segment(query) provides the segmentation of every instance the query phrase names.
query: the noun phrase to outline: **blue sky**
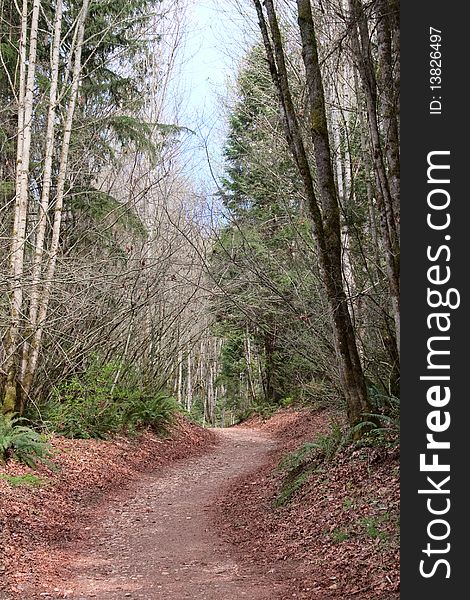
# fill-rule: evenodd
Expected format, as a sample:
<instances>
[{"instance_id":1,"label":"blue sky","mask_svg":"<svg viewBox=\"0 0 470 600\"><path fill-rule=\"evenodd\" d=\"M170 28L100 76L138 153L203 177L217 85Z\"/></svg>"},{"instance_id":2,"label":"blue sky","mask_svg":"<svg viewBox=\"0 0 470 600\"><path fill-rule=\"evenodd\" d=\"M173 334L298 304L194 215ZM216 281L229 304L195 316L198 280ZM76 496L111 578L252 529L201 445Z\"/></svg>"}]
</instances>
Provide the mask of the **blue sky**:
<instances>
[{"instance_id":1,"label":"blue sky","mask_svg":"<svg viewBox=\"0 0 470 600\"><path fill-rule=\"evenodd\" d=\"M221 169L221 150L224 132L224 104L236 75L239 62L254 37L247 30L246 21L239 13L230 0L193 0L190 4L187 19L187 34L181 60L180 85L184 100L179 120L180 124L197 131L197 140L192 140L188 157L189 163L188 167L192 170L192 178L206 186L213 187L206 159L203 140L206 139L214 170L219 174Z\"/></svg>"}]
</instances>

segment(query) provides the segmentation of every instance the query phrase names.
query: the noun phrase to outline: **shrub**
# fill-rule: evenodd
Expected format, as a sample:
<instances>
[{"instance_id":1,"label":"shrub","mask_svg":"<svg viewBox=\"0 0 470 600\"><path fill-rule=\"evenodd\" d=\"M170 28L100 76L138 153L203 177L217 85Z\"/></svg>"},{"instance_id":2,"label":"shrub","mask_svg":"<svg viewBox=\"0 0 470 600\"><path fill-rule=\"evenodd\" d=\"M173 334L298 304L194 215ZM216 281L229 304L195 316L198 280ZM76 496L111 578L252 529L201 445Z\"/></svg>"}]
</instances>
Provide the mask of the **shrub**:
<instances>
[{"instance_id":1,"label":"shrub","mask_svg":"<svg viewBox=\"0 0 470 600\"><path fill-rule=\"evenodd\" d=\"M237 423L242 423L247 420L254 416L259 416L262 420L267 420L274 415L279 408L279 404L272 404L261 400L257 400L259 401L254 402L247 408L237 413L236 420Z\"/></svg>"},{"instance_id":2,"label":"shrub","mask_svg":"<svg viewBox=\"0 0 470 600\"><path fill-rule=\"evenodd\" d=\"M57 433L72 438L106 438L115 433L124 431L131 434L146 427L150 428L161 436L169 431L178 407L175 400L160 390L153 390L149 387L137 387L130 384L114 385L113 365L108 364L100 368L94 367L81 377L75 377L54 389L49 400L42 411L42 416L49 427Z\"/></svg>"},{"instance_id":3,"label":"shrub","mask_svg":"<svg viewBox=\"0 0 470 600\"><path fill-rule=\"evenodd\" d=\"M53 394L43 410L42 415L48 426L57 433L72 438L90 438L94 437L103 438L111 431L116 430L118 424L116 411L109 407L106 396L101 389L91 389L84 385L76 378L53 390Z\"/></svg>"},{"instance_id":4,"label":"shrub","mask_svg":"<svg viewBox=\"0 0 470 600\"><path fill-rule=\"evenodd\" d=\"M306 482L310 476L312 471L309 469L297 474L294 478L292 475L287 477L284 481L278 494L274 501L274 506L278 508L288 503L297 491L301 489Z\"/></svg>"},{"instance_id":5,"label":"shrub","mask_svg":"<svg viewBox=\"0 0 470 600\"><path fill-rule=\"evenodd\" d=\"M29 427L21 425L22 420L18 418L10 418L0 415L0 461L5 461L12 458L29 466L35 469L38 461L43 463L50 467L53 466L49 459L52 455L50 446L45 438L40 434Z\"/></svg>"},{"instance_id":6,"label":"shrub","mask_svg":"<svg viewBox=\"0 0 470 600\"><path fill-rule=\"evenodd\" d=\"M372 397L374 412L364 414L364 420L351 429L351 433L352 437L358 438L357 445L373 446L396 446L399 442L400 420L400 402L397 398L380 394L376 392L370 396Z\"/></svg>"},{"instance_id":7,"label":"shrub","mask_svg":"<svg viewBox=\"0 0 470 600\"><path fill-rule=\"evenodd\" d=\"M144 427L150 427L156 434L163 435L168 433L174 420L174 416L179 408L176 401L171 397L160 391L148 396L144 394L137 393L127 398L123 403L122 424L126 427L130 428L134 430Z\"/></svg>"},{"instance_id":8,"label":"shrub","mask_svg":"<svg viewBox=\"0 0 470 600\"><path fill-rule=\"evenodd\" d=\"M347 442L347 435L336 420L332 419L329 433L324 435L319 435L314 441L304 443L300 448L284 457L279 464L279 468L284 471L289 472L304 468L313 462L317 463L323 460L331 460L336 453Z\"/></svg>"}]
</instances>

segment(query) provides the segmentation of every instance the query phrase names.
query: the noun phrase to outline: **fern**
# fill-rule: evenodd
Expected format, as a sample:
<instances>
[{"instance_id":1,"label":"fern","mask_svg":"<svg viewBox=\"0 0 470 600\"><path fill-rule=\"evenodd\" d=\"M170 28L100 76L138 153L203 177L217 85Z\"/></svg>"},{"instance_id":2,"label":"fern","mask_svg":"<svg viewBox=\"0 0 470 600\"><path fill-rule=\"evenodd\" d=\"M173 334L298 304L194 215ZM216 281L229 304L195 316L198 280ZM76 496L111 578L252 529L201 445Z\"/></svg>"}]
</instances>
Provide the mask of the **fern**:
<instances>
[{"instance_id":1,"label":"fern","mask_svg":"<svg viewBox=\"0 0 470 600\"><path fill-rule=\"evenodd\" d=\"M53 389L50 399L43 408L42 414L49 427L57 433L72 438L106 438L122 431L133 433L147 427L160 435L168 433L171 428L178 406L175 400L162 391L148 386L139 387L131 381L114 385L115 372L118 367L117 363L110 362L103 365L92 365L87 372L80 377L76 376Z\"/></svg>"},{"instance_id":2,"label":"fern","mask_svg":"<svg viewBox=\"0 0 470 600\"><path fill-rule=\"evenodd\" d=\"M168 433L174 420L174 416L178 406L175 400L164 393L160 392L147 398L142 394L136 394L124 402L123 407L123 424L136 429L143 427L148 426L155 432L161 435Z\"/></svg>"},{"instance_id":3,"label":"fern","mask_svg":"<svg viewBox=\"0 0 470 600\"><path fill-rule=\"evenodd\" d=\"M52 468L53 465L49 459L52 455L50 446L43 436L29 427L19 424L23 421L18 418L8 418L2 415L0 418L0 461L5 461L11 458L23 463L32 468L36 468L39 461Z\"/></svg>"},{"instance_id":4,"label":"fern","mask_svg":"<svg viewBox=\"0 0 470 600\"><path fill-rule=\"evenodd\" d=\"M364 420L359 423L351 429L351 435L354 439L358 439L358 443L363 445L372 444L383 445L385 446L398 444L399 438L400 422L398 416L394 416L375 413L364 413Z\"/></svg>"},{"instance_id":5,"label":"fern","mask_svg":"<svg viewBox=\"0 0 470 600\"><path fill-rule=\"evenodd\" d=\"M338 420L332 419L330 425L331 428L328 434L318 436L314 441L305 443L295 451L290 453L282 459L278 466L279 470L284 471L284 476L279 493L274 501L274 507L280 507L287 503L297 491L299 491L321 463L325 461L331 461L334 457L347 443L349 439L348 432L344 432Z\"/></svg>"}]
</instances>

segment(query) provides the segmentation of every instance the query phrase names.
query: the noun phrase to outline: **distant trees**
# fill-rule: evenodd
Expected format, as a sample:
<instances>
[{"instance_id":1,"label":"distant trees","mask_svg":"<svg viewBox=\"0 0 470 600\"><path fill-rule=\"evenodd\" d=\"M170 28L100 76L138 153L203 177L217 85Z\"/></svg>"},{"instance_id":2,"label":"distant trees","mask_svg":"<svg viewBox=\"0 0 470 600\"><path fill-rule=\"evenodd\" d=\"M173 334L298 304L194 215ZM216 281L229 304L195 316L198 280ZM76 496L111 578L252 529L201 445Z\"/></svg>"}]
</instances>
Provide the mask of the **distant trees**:
<instances>
[{"instance_id":1,"label":"distant trees","mask_svg":"<svg viewBox=\"0 0 470 600\"><path fill-rule=\"evenodd\" d=\"M166 387L188 411L207 423L228 422L263 401L275 406L297 397L312 402L333 402L342 397L352 426L378 408L375 400L399 394L399 35L397 2L391 1L331 0L318 6L308 0L286 3L251 1L259 23L260 42L248 50L239 70L235 95L229 109L224 175L219 192L220 211L212 221L204 207L206 200L182 171L181 143L191 133L178 125L167 109L171 75L181 38L184 2L66 0L3 0L0 4L0 335L0 397L3 412L9 414L40 405L69 380L81 391L92 373L105 373L109 394L134 387L156 390Z\"/></svg>"},{"instance_id":2,"label":"distant trees","mask_svg":"<svg viewBox=\"0 0 470 600\"><path fill-rule=\"evenodd\" d=\"M329 325L322 313L322 299L317 296L317 282L319 276L303 206L303 198L296 176L295 166L284 140L273 86L263 62L262 50L258 45L248 56L238 78L238 97L230 118L230 127L225 152L227 174L223 183L222 197L230 223L219 233L212 256L212 275L218 286L215 290L216 332L227 340L228 347L222 349L222 380L226 379L232 395L246 396L247 401L263 398L272 403L300 393L302 385L311 380L316 372L326 388L333 385L334 378L325 377L332 350L327 332ZM242 390L227 377L234 367L228 359L242 361ZM233 353L238 347L239 358Z\"/></svg>"}]
</instances>

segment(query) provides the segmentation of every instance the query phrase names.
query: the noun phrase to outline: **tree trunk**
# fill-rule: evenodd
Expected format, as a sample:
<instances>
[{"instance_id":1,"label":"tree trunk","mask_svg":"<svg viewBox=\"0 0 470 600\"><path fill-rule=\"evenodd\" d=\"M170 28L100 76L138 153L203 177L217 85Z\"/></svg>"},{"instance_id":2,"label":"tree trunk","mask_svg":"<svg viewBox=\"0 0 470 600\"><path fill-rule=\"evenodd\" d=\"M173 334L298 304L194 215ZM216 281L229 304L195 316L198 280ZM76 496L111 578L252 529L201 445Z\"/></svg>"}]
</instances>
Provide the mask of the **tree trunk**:
<instances>
[{"instance_id":1,"label":"tree trunk","mask_svg":"<svg viewBox=\"0 0 470 600\"><path fill-rule=\"evenodd\" d=\"M23 309L24 261L29 192L29 169L34 92L40 0L34 0L32 10L29 37L29 50L28 61L26 61L26 52L28 29L28 1L24 0L22 5L21 32L19 50L20 71L18 105L18 134L17 151L16 192L10 264L11 283L10 294L11 301L10 312L10 320L5 342L5 365L6 379L4 384L2 410L6 414L21 410L20 401L20 384L18 376L18 365L21 343L21 324Z\"/></svg>"},{"instance_id":2,"label":"tree trunk","mask_svg":"<svg viewBox=\"0 0 470 600\"><path fill-rule=\"evenodd\" d=\"M182 399L183 391L183 355L182 350L179 350L178 355L178 359L177 382L177 400L179 405L182 406L183 404L183 397Z\"/></svg>"},{"instance_id":3,"label":"tree trunk","mask_svg":"<svg viewBox=\"0 0 470 600\"><path fill-rule=\"evenodd\" d=\"M365 95L371 144L373 165L376 181L377 203L380 216L380 230L385 254L387 278L392 306L392 311L395 324L395 332L398 355L400 344L400 316L399 243L397 228L397 222L394 210L397 201L393 199L385 163L384 153L382 147L378 122L377 101L377 82L370 52L370 43L368 27L361 0L349 0L352 19L351 36L352 44ZM399 187L395 192L399 194Z\"/></svg>"},{"instance_id":4,"label":"tree trunk","mask_svg":"<svg viewBox=\"0 0 470 600\"><path fill-rule=\"evenodd\" d=\"M398 10L398 6L388 0L378 0L376 4L377 20L378 66L380 92L379 97L379 105L381 113L385 155L388 168L388 176L392 201L392 207L397 237L400 237L400 162L398 114L398 100L397 83L395 82L392 49L392 15L394 10Z\"/></svg>"},{"instance_id":5,"label":"tree trunk","mask_svg":"<svg viewBox=\"0 0 470 600\"><path fill-rule=\"evenodd\" d=\"M187 385L186 406L186 410L190 413L192 408L193 396L192 370L191 349L188 344L187 353Z\"/></svg>"},{"instance_id":6,"label":"tree trunk","mask_svg":"<svg viewBox=\"0 0 470 600\"><path fill-rule=\"evenodd\" d=\"M279 403L282 398L279 388L277 372L278 368L276 364L276 333L266 332L264 338L265 368L265 378L266 400L270 403Z\"/></svg>"},{"instance_id":7,"label":"tree trunk","mask_svg":"<svg viewBox=\"0 0 470 600\"><path fill-rule=\"evenodd\" d=\"M311 169L301 134L291 95L280 31L272 0L265 1L272 38L272 46L259 0L254 0L257 11L273 82L278 91L285 124L287 140L302 179L313 224L313 228L318 247L323 281L326 291L330 310L336 355L338 360L342 389L346 400L348 420L352 426L363 420L363 413L370 411L370 405L343 284L341 264L341 246L339 208L330 153L322 80L318 60L315 31L309 0L298 0L298 21L302 40L303 56L306 73L309 97L311 126L320 201L316 197Z\"/></svg>"},{"instance_id":8,"label":"tree trunk","mask_svg":"<svg viewBox=\"0 0 470 600\"><path fill-rule=\"evenodd\" d=\"M257 401L256 400L256 393L255 389L253 373L252 364L252 358L251 343L249 331L248 326L246 327L244 343L245 349L245 358L247 366L247 378L248 388L253 402Z\"/></svg>"},{"instance_id":9,"label":"tree trunk","mask_svg":"<svg viewBox=\"0 0 470 600\"><path fill-rule=\"evenodd\" d=\"M55 140L54 136L57 105L57 98L60 52L61 30L63 6L62 0L58 0L56 4L53 40L51 58L51 82L49 96L49 103L46 134L44 166L41 197L38 213L38 219L33 264L30 304L29 309L29 325L30 334L26 338L23 350L22 371L22 376L25 396L29 394L31 388L33 376L31 360L31 355L34 351L35 336L40 295L40 284L47 227L50 201L50 193L52 182L52 169ZM32 345L28 339L33 339Z\"/></svg>"},{"instance_id":10,"label":"tree trunk","mask_svg":"<svg viewBox=\"0 0 470 600\"><path fill-rule=\"evenodd\" d=\"M45 276L45 282L38 302L39 304L36 329L33 335L31 343L31 350L28 363L26 367L24 381L24 388L29 392L34 378L40 350L42 337L47 317L49 304L59 251L59 245L62 217L62 213L65 194L65 186L68 164L68 158L73 122L81 75L81 57L84 39L85 26L89 5L89 0L84 0L77 23L77 40L74 54L72 80L65 121L58 175L51 243L49 250L49 259Z\"/></svg>"}]
</instances>

